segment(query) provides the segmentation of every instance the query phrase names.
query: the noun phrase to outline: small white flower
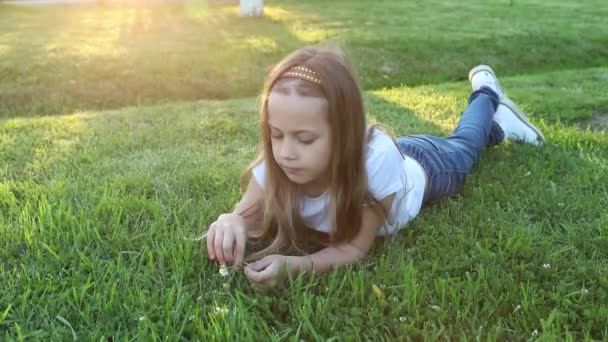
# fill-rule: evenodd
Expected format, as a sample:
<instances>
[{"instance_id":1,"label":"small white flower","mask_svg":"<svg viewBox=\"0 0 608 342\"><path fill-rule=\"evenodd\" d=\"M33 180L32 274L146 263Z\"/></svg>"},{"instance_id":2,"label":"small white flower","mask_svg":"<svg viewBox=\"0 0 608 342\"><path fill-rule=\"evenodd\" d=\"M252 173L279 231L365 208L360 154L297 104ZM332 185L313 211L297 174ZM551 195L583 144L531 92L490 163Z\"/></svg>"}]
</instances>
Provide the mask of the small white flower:
<instances>
[{"instance_id":1,"label":"small white flower","mask_svg":"<svg viewBox=\"0 0 608 342\"><path fill-rule=\"evenodd\" d=\"M225 265L221 265L219 271L219 272L222 277L226 277L230 275L230 271L229 271L227 266Z\"/></svg>"},{"instance_id":2,"label":"small white flower","mask_svg":"<svg viewBox=\"0 0 608 342\"><path fill-rule=\"evenodd\" d=\"M441 308L440 307L436 305L433 305L429 307L434 310L439 312L440 310L441 312Z\"/></svg>"},{"instance_id":3,"label":"small white flower","mask_svg":"<svg viewBox=\"0 0 608 342\"><path fill-rule=\"evenodd\" d=\"M215 315L216 314L223 315L227 313L228 311L229 310L225 307L222 307L216 306L214 310Z\"/></svg>"},{"instance_id":4,"label":"small white flower","mask_svg":"<svg viewBox=\"0 0 608 342\"><path fill-rule=\"evenodd\" d=\"M195 317L194 315L190 315L188 318L188 321L193 321Z\"/></svg>"},{"instance_id":5,"label":"small white flower","mask_svg":"<svg viewBox=\"0 0 608 342\"><path fill-rule=\"evenodd\" d=\"M560 202L558 204L559 207L563 207L564 205L564 203Z\"/></svg>"},{"instance_id":6,"label":"small white flower","mask_svg":"<svg viewBox=\"0 0 608 342\"><path fill-rule=\"evenodd\" d=\"M551 267L552 266L548 263L546 263L541 266L546 269L550 269Z\"/></svg>"},{"instance_id":7,"label":"small white flower","mask_svg":"<svg viewBox=\"0 0 608 342\"><path fill-rule=\"evenodd\" d=\"M399 319L400 322L404 322L408 319L404 316L400 316Z\"/></svg>"},{"instance_id":8,"label":"small white flower","mask_svg":"<svg viewBox=\"0 0 608 342\"><path fill-rule=\"evenodd\" d=\"M223 288L226 290L230 289L230 285L227 281L226 283L223 283Z\"/></svg>"},{"instance_id":9,"label":"small white flower","mask_svg":"<svg viewBox=\"0 0 608 342\"><path fill-rule=\"evenodd\" d=\"M137 319L140 321L141 321L145 320L145 316L141 316Z\"/></svg>"},{"instance_id":10,"label":"small white flower","mask_svg":"<svg viewBox=\"0 0 608 342\"><path fill-rule=\"evenodd\" d=\"M532 336L537 336L538 335L538 331L536 329L532 332Z\"/></svg>"},{"instance_id":11,"label":"small white flower","mask_svg":"<svg viewBox=\"0 0 608 342\"><path fill-rule=\"evenodd\" d=\"M381 283L380 286L381 289L383 289L387 286L383 283Z\"/></svg>"},{"instance_id":12,"label":"small white flower","mask_svg":"<svg viewBox=\"0 0 608 342\"><path fill-rule=\"evenodd\" d=\"M582 295L583 294L587 294L589 292L588 289L587 290L584 286L581 290Z\"/></svg>"},{"instance_id":13,"label":"small white flower","mask_svg":"<svg viewBox=\"0 0 608 342\"><path fill-rule=\"evenodd\" d=\"M531 172L529 171L528 172L527 171L525 175L526 177L531 175Z\"/></svg>"}]
</instances>

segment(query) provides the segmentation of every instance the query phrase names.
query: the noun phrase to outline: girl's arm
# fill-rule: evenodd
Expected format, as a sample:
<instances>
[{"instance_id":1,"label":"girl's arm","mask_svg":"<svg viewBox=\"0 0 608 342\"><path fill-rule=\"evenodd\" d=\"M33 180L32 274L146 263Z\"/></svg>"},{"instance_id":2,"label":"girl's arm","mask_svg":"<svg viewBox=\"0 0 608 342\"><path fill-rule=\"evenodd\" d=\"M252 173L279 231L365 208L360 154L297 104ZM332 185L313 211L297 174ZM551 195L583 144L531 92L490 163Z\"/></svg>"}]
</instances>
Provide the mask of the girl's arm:
<instances>
[{"instance_id":1,"label":"girl's arm","mask_svg":"<svg viewBox=\"0 0 608 342\"><path fill-rule=\"evenodd\" d=\"M294 260L296 271L312 271L322 273L330 270L338 266L352 263L366 256L374 241L378 230L383 224L385 220L384 215L378 215L378 207L363 207L361 228L359 233L352 241L331 246L309 255L298 257ZM384 206L384 212L389 213L394 196L394 193L381 200L378 205Z\"/></svg>"},{"instance_id":2,"label":"girl's arm","mask_svg":"<svg viewBox=\"0 0 608 342\"><path fill-rule=\"evenodd\" d=\"M263 189L257 182L253 176L252 176L245 192L243 196L234 209L232 213L239 215L245 220L246 229L249 235L256 229L257 229L262 217L264 196Z\"/></svg>"},{"instance_id":3,"label":"girl's arm","mask_svg":"<svg viewBox=\"0 0 608 342\"><path fill-rule=\"evenodd\" d=\"M377 207L363 207L360 231L352 241L331 246L313 254L302 256L269 255L245 267L245 274L255 287L263 290L273 288L278 282L288 274L306 271L311 271L320 273L328 271L337 266L352 263L366 256L374 241L377 232L385 220L384 215L380 215ZM377 206L381 205L385 208L384 212L388 212L394 198L393 194L380 201Z\"/></svg>"}]
</instances>

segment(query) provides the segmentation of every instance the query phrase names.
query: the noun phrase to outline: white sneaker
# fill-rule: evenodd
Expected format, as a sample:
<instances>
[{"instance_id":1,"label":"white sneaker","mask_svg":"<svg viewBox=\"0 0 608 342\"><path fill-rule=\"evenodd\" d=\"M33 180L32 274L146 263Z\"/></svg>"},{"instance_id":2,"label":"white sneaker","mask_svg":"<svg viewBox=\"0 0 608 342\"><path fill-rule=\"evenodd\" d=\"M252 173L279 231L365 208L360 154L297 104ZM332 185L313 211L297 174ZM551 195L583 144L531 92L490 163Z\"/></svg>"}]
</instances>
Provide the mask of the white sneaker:
<instances>
[{"instance_id":1,"label":"white sneaker","mask_svg":"<svg viewBox=\"0 0 608 342\"><path fill-rule=\"evenodd\" d=\"M469 75L469 80L474 91L477 90L483 86L486 86L492 89L499 97L501 99L506 96L500 85L500 84L493 70L489 66L485 65L479 65L470 70Z\"/></svg>"},{"instance_id":2,"label":"white sneaker","mask_svg":"<svg viewBox=\"0 0 608 342\"><path fill-rule=\"evenodd\" d=\"M477 90L484 86L488 87L495 91L499 98L499 105L493 118L499 125L502 129L505 135L505 139L516 141L520 141L532 144L536 146L540 146L544 143L545 139L541 131L531 123L527 117L512 100L507 97L502 88L493 70L488 65L478 65L469 71L469 78L473 90Z\"/></svg>"},{"instance_id":3,"label":"white sneaker","mask_svg":"<svg viewBox=\"0 0 608 342\"><path fill-rule=\"evenodd\" d=\"M530 122L527 117L512 100L506 97L503 97L495 113L494 119L502 129L505 135L505 139L529 143L536 146L540 146L544 144L545 140L544 136L541 131Z\"/></svg>"}]
</instances>

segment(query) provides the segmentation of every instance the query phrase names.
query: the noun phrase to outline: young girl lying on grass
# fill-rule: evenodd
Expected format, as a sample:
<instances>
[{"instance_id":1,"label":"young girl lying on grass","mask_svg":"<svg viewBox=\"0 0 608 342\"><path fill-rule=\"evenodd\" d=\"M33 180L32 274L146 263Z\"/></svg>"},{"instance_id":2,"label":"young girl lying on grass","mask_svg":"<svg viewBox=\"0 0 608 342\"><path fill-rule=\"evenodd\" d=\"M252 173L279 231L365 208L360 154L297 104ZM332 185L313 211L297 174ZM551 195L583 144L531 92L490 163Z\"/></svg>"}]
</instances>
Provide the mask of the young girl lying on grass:
<instances>
[{"instance_id":1,"label":"young girl lying on grass","mask_svg":"<svg viewBox=\"0 0 608 342\"><path fill-rule=\"evenodd\" d=\"M322 273L338 266L355 262L367 254L376 236L396 233L418 214L422 206L457 193L486 146L498 144L505 140L517 140L540 146L544 141L543 135L505 94L490 67L481 65L473 68L469 74L472 90L468 105L452 135L446 139L422 134L394 139L379 129L367 126L361 92L350 65L340 50L334 48L306 47L293 52L274 67L267 77L261 98L260 113L262 152L242 176L242 185L247 184L244 195L232 213L223 214L209 227L206 239L209 258L222 265L231 264L238 268L243 265L247 240L264 236L273 238L271 246L248 257L254 261L244 267L244 273L255 287L261 289L272 288L290 273L309 271ZM302 256L283 255L279 253L299 248L304 240L309 241L312 235L326 246L315 253Z\"/></svg>"}]
</instances>

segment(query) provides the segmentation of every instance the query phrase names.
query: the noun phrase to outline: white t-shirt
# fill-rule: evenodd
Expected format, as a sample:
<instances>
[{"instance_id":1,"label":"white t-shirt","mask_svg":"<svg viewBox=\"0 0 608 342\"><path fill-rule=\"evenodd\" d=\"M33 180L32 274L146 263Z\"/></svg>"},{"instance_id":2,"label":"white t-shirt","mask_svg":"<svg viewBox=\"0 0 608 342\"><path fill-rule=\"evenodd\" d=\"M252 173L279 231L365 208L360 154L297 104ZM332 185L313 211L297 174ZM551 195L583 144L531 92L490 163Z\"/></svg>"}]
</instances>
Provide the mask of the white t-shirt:
<instances>
[{"instance_id":1,"label":"white t-shirt","mask_svg":"<svg viewBox=\"0 0 608 342\"><path fill-rule=\"evenodd\" d=\"M378 231L377 236L393 234L402 228L418 214L421 209L426 182L426 174L421 165L411 157L402 155L390 137L376 128L372 137L367 145L365 166L367 171L368 187L371 194L375 199L381 200L395 192L395 196L383 227ZM329 192L325 191L321 196L314 198L303 195L300 199L300 213L305 223L310 227L321 232L329 233L331 231L330 200ZM252 168L253 174L259 186L264 187L266 165L264 161Z\"/></svg>"}]
</instances>

